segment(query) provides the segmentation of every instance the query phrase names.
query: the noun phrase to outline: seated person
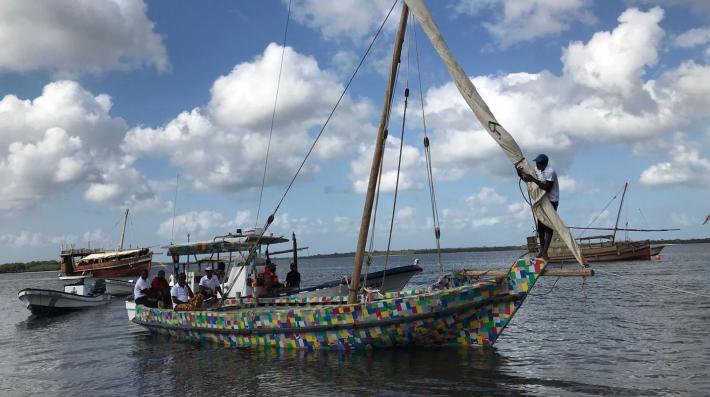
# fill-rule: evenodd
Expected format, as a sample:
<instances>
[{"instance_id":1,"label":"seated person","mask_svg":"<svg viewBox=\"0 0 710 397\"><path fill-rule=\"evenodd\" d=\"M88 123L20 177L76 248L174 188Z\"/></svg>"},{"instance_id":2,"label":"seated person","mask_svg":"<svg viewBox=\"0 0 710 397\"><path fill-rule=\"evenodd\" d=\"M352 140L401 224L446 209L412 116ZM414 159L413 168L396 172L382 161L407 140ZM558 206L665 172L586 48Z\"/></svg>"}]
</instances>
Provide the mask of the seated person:
<instances>
[{"instance_id":1,"label":"seated person","mask_svg":"<svg viewBox=\"0 0 710 397\"><path fill-rule=\"evenodd\" d=\"M186 274L183 272L178 275L178 283L173 286L170 291L173 304L173 307L176 308L180 305L184 305L189 303L190 299L194 297L193 293L189 287L186 282Z\"/></svg>"},{"instance_id":2,"label":"seated person","mask_svg":"<svg viewBox=\"0 0 710 397\"><path fill-rule=\"evenodd\" d=\"M282 288L284 285L279 282L276 272L276 265L268 259L267 259L263 274L263 280L264 286L267 291L270 291L275 288Z\"/></svg>"},{"instance_id":3,"label":"seated person","mask_svg":"<svg viewBox=\"0 0 710 397\"><path fill-rule=\"evenodd\" d=\"M295 263L291 263L290 266L291 271L287 274L286 281L286 287L291 288L300 288L301 277L300 274L297 269L297 265Z\"/></svg>"},{"instance_id":4,"label":"seated person","mask_svg":"<svg viewBox=\"0 0 710 397\"><path fill-rule=\"evenodd\" d=\"M148 271L144 269L141 273L139 277L136 281L134 287L134 302L138 305L150 306L149 303L150 301L148 295L150 291L150 285L147 280L148 275Z\"/></svg>"},{"instance_id":5,"label":"seated person","mask_svg":"<svg viewBox=\"0 0 710 397\"><path fill-rule=\"evenodd\" d=\"M171 299L170 288L169 284L165 277L165 270L160 270L157 275L152 279L150 287L151 291L157 299L158 305L159 308L166 307L170 307L171 303Z\"/></svg>"},{"instance_id":6,"label":"seated person","mask_svg":"<svg viewBox=\"0 0 710 397\"><path fill-rule=\"evenodd\" d=\"M222 293L219 279L214 273L213 268L209 268L205 270L205 275L200 280L199 285L205 288L205 295L210 296L217 296L217 293Z\"/></svg>"}]
</instances>

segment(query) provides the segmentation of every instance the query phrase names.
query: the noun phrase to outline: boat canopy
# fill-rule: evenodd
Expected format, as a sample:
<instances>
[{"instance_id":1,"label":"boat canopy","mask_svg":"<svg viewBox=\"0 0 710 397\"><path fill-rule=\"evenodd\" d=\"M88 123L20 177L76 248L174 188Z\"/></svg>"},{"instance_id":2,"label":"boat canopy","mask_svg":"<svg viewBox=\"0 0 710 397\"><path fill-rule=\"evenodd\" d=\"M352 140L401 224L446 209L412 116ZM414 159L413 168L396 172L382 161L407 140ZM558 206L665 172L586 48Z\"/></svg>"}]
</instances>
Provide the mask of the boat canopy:
<instances>
[{"instance_id":1,"label":"boat canopy","mask_svg":"<svg viewBox=\"0 0 710 397\"><path fill-rule=\"evenodd\" d=\"M141 249L133 249L131 250L113 251L97 253L91 254L86 256L81 259L81 261L86 261L104 259L110 259L123 256L127 256L139 253L143 250Z\"/></svg>"},{"instance_id":2,"label":"boat canopy","mask_svg":"<svg viewBox=\"0 0 710 397\"><path fill-rule=\"evenodd\" d=\"M208 242L202 242L179 245L173 245L162 247L167 249L167 256L195 255L219 253L226 252L231 252L246 251L253 247L258 240L259 245L268 245L288 242L289 240L282 236L262 236L260 240L257 235L247 235L249 236L228 237L223 240Z\"/></svg>"}]
</instances>

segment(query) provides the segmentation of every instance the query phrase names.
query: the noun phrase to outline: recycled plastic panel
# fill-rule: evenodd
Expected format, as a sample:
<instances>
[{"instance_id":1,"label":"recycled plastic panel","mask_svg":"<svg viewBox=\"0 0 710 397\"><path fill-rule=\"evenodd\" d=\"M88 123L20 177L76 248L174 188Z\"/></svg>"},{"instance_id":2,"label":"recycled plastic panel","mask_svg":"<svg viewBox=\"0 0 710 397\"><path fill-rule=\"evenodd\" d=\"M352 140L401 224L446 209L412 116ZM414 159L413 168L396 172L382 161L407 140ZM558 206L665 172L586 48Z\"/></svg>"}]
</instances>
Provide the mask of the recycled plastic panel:
<instances>
[{"instance_id":1,"label":"recycled plastic panel","mask_svg":"<svg viewBox=\"0 0 710 397\"><path fill-rule=\"evenodd\" d=\"M348 305L338 297L314 298L288 297L259 299L247 298L232 302L233 306L226 309L188 312L176 312L172 310L136 307L136 322L155 332L190 341L215 343L227 347L251 347L255 346L310 350L323 349L367 349L400 346L488 346L494 344L518 309L544 268L546 262L531 257L514 263L506 279L500 283L488 281L467 282L460 286L415 293L405 292L385 294L383 299L372 302ZM451 282L455 284L462 282L454 277Z\"/></svg>"}]
</instances>

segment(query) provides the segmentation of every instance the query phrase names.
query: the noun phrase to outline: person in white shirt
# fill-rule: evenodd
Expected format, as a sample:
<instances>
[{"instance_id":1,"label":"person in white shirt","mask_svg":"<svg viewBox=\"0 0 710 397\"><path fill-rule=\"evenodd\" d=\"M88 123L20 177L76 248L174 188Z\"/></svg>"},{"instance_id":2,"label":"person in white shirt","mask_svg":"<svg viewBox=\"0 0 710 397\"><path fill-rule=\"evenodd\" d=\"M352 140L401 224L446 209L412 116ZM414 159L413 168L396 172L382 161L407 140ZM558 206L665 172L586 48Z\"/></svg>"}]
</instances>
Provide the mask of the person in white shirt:
<instances>
[{"instance_id":1,"label":"person in white shirt","mask_svg":"<svg viewBox=\"0 0 710 397\"><path fill-rule=\"evenodd\" d=\"M181 272L178 276L178 282L171 289L171 295L174 307L180 304L186 304L194 295L190 288L186 282L186 274Z\"/></svg>"},{"instance_id":2,"label":"person in white shirt","mask_svg":"<svg viewBox=\"0 0 710 397\"><path fill-rule=\"evenodd\" d=\"M518 170L520 176L524 181L534 183L547 193L548 198L556 211L559 204L559 187L558 178L556 172L552 167L548 165L549 159L547 155L541 153L533 160L536 164L536 176L528 175L524 175ZM552 238L553 230L549 227L538 220L537 228L541 247L540 255L544 260L549 260L548 251Z\"/></svg>"},{"instance_id":3,"label":"person in white shirt","mask_svg":"<svg viewBox=\"0 0 710 397\"><path fill-rule=\"evenodd\" d=\"M146 305L148 302L148 298L147 293L150 289L150 285L147 279L148 275L148 271L144 269L139 277L136 281L134 287L134 302L138 305Z\"/></svg>"},{"instance_id":4,"label":"person in white shirt","mask_svg":"<svg viewBox=\"0 0 710 397\"><path fill-rule=\"evenodd\" d=\"M222 293L219 279L214 273L213 268L207 268L205 271L206 274L200 280L199 285L205 288L208 296L217 296L217 292Z\"/></svg>"}]
</instances>

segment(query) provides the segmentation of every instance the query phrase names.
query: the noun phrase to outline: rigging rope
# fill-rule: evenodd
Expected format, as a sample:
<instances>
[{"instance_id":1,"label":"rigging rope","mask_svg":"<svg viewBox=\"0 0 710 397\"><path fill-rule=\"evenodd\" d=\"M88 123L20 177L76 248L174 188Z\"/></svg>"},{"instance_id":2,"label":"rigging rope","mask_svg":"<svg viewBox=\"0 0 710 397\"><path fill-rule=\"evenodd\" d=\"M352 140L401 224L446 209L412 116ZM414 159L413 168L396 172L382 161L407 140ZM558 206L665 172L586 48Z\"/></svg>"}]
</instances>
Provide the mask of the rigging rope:
<instances>
[{"instance_id":1,"label":"rigging rope","mask_svg":"<svg viewBox=\"0 0 710 397\"><path fill-rule=\"evenodd\" d=\"M255 254L262 238L271 224L274 220L276 214L296 180L307 160L313 151L318 141L324 132L327 126L357 74L362 66L366 58L370 52L375 42L380 35L386 23L399 0L395 0L369 44L365 52L350 77L348 81L321 128L306 154L289 183L285 189L273 212L267 219L261 231L249 252L246 262L247 264ZM229 293L228 291L221 300L220 305L224 304Z\"/></svg>"},{"instance_id":2,"label":"rigging rope","mask_svg":"<svg viewBox=\"0 0 710 397\"><path fill-rule=\"evenodd\" d=\"M407 59L404 98L404 106L403 110L402 121L397 169L395 185L395 189L393 197L392 211L390 221L389 233L383 274L380 289L384 291L384 286L390 253L392 236L396 211L399 183L401 172L401 167L403 148L404 136L406 124L406 117L408 105L409 91L410 58L411 40L411 36L408 36Z\"/></svg>"},{"instance_id":3,"label":"rigging rope","mask_svg":"<svg viewBox=\"0 0 710 397\"><path fill-rule=\"evenodd\" d=\"M621 190L616 193L599 213L586 227L587 228L595 222L604 212L609 206L617 197L623 188ZM583 231L578 238L583 237L586 232L587 231Z\"/></svg>"},{"instance_id":4,"label":"rigging rope","mask_svg":"<svg viewBox=\"0 0 710 397\"><path fill-rule=\"evenodd\" d=\"M271 142L275 121L278 97L279 96L280 84L286 46L288 30L291 12L291 0L289 0L287 16L284 33L282 49L276 89L273 107L268 141L262 178L259 197L258 205L255 222L255 227L258 226L258 220L260 213L266 176L269 156Z\"/></svg>"},{"instance_id":5,"label":"rigging rope","mask_svg":"<svg viewBox=\"0 0 710 397\"><path fill-rule=\"evenodd\" d=\"M398 190L400 177L403 146L405 128L407 107L409 94L408 81L405 90L405 98L403 115L401 132L400 141L399 154L396 177L395 188L393 199L392 211L391 215L389 233L386 254L385 258L384 271L381 284L381 289L383 289L387 270L390 252L396 207L398 195Z\"/></svg>"},{"instance_id":6,"label":"rigging rope","mask_svg":"<svg viewBox=\"0 0 710 397\"><path fill-rule=\"evenodd\" d=\"M420 58L418 48L418 42L416 32L416 27L415 18L412 18L412 29L414 37L415 51L419 89L419 93L422 117L424 137L424 148L427 173L428 187L432 212L432 217L437 250L437 255L439 267L439 271L443 273L443 264L441 256L440 239L440 226L434 185L429 137L428 137L423 98L423 92L421 75Z\"/></svg>"}]
</instances>

